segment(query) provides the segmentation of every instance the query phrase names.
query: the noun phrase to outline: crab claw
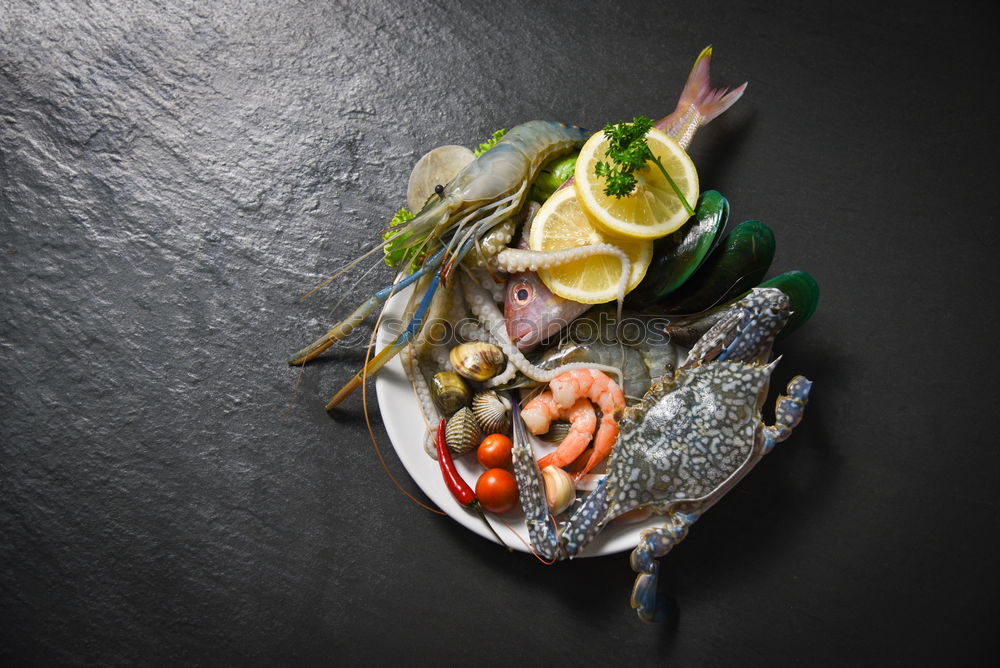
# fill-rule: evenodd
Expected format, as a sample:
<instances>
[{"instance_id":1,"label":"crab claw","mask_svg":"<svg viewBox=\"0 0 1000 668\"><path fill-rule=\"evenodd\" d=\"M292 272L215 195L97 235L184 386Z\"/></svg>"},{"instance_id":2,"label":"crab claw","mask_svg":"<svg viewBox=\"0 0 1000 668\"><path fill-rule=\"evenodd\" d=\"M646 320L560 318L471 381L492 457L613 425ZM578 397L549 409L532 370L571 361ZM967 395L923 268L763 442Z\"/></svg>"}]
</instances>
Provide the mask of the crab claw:
<instances>
[{"instance_id":1,"label":"crab claw","mask_svg":"<svg viewBox=\"0 0 1000 668\"><path fill-rule=\"evenodd\" d=\"M555 560L564 556L556 531L554 520L550 516L540 472L526 434L520 412L519 401L515 396L511 396L512 414L512 444L513 470L518 487L520 503L524 512L530 540L538 555L547 560Z\"/></svg>"}]
</instances>

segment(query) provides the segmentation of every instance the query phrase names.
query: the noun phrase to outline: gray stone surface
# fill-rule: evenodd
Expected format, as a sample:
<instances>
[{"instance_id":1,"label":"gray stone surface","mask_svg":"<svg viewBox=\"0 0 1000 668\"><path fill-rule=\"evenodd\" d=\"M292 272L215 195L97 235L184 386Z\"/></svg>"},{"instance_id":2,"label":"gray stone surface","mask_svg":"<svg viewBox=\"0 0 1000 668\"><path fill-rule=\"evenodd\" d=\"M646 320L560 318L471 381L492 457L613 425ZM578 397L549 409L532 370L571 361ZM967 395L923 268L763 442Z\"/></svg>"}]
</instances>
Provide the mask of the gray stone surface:
<instances>
[{"instance_id":1,"label":"gray stone surface","mask_svg":"<svg viewBox=\"0 0 1000 668\"><path fill-rule=\"evenodd\" d=\"M0 658L19 664L417 664L559 664L722 665L971 662L996 655L998 459L992 427L997 361L984 346L995 331L992 260L998 247L990 196L997 178L995 110L985 97L997 65L988 14L973 5L918 4L906 11L842 2L808 14L788 3L607 4L387 2L7 2L0 11ZM824 292L818 313L785 346L779 385L799 371L815 380L815 397L801 428L699 524L663 565L662 589L679 600L679 618L658 628L640 625L626 603L633 576L624 555L544 567L525 554L512 555L411 503L390 484L368 441L358 397L330 418L322 403L359 366L360 348L337 349L300 375L282 361L349 306L390 278L384 268L300 302L296 298L367 246L404 198L408 169L422 152L445 142L473 145L497 128L540 117L589 125L670 111L695 54L713 42L719 83L751 82L743 102L695 141L703 184L729 196L735 220L761 218L777 232L778 254L772 273L800 267L816 275ZM416 489L391 453L387 464L411 491ZM372 420L385 452L391 449L375 409Z\"/></svg>"}]
</instances>

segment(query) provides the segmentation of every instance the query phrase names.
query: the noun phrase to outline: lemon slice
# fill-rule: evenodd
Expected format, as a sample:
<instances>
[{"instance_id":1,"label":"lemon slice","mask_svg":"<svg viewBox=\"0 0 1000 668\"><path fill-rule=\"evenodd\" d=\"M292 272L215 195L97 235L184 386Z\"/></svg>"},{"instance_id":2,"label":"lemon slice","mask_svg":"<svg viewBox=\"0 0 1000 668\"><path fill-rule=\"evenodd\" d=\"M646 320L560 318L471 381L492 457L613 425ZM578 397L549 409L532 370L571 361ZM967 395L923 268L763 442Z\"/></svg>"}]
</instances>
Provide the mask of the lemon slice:
<instances>
[{"instance_id":1,"label":"lemon slice","mask_svg":"<svg viewBox=\"0 0 1000 668\"><path fill-rule=\"evenodd\" d=\"M546 201L533 219L529 237L529 249L537 251L553 251L600 243L612 244L624 251L631 263L626 292L636 287L645 275L652 258L652 241L616 238L599 230L581 208L573 188L568 187L558 191ZM537 273L545 285L558 296L582 303L594 304L607 302L617 298L623 263L616 255L604 254L581 259L548 269L539 269Z\"/></svg>"},{"instance_id":2,"label":"lemon slice","mask_svg":"<svg viewBox=\"0 0 1000 668\"><path fill-rule=\"evenodd\" d=\"M617 236L635 239L655 239L665 236L678 229L690 216L683 204L657 166L650 162L643 168L634 173L638 182L631 194L621 198L604 195L605 179L596 175L595 169L597 162L610 160L605 156L609 142L602 131L592 136L581 150L574 175L576 192L584 209L604 231ZM697 172L690 158L674 139L654 128L646 136L647 143L654 156L658 157L691 206L698 200L699 185Z\"/></svg>"}]
</instances>

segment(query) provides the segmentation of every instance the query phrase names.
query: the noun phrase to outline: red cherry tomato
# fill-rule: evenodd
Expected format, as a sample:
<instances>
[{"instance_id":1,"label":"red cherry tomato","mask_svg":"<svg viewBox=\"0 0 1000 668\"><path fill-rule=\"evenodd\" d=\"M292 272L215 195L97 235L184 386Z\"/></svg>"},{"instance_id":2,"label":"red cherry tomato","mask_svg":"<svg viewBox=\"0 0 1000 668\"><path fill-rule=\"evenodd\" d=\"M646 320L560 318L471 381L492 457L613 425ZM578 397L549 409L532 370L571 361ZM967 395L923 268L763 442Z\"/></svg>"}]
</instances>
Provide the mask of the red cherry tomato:
<instances>
[{"instance_id":1,"label":"red cherry tomato","mask_svg":"<svg viewBox=\"0 0 1000 668\"><path fill-rule=\"evenodd\" d=\"M518 499L517 483L513 475L504 469L500 468L491 468L483 473L479 478L476 484L476 496L484 509L494 513L504 513L514 508Z\"/></svg>"},{"instance_id":2,"label":"red cherry tomato","mask_svg":"<svg viewBox=\"0 0 1000 668\"><path fill-rule=\"evenodd\" d=\"M512 468L512 442L508 437L502 434L491 434L484 439L477 449L477 459L486 469L495 468Z\"/></svg>"}]
</instances>

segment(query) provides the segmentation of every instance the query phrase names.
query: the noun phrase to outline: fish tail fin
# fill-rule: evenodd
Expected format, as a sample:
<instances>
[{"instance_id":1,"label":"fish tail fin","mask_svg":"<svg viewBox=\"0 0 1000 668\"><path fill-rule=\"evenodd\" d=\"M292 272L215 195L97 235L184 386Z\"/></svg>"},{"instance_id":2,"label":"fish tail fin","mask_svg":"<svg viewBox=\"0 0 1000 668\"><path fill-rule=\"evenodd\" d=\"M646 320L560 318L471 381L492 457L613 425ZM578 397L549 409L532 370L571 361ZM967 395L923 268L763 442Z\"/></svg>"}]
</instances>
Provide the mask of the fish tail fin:
<instances>
[{"instance_id":1,"label":"fish tail fin","mask_svg":"<svg viewBox=\"0 0 1000 668\"><path fill-rule=\"evenodd\" d=\"M692 105L696 107L703 117L702 124L706 124L723 113L740 99L748 84L745 82L731 91L726 88L712 89L710 79L710 64L712 53L712 46L707 46L698 56L692 68L678 104L678 109Z\"/></svg>"},{"instance_id":2,"label":"fish tail fin","mask_svg":"<svg viewBox=\"0 0 1000 668\"><path fill-rule=\"evenodd\" d=\"M708 123L726 111L740 99L747 87L746 82L731 90L727 88L712 88L710 78L711 46L707 46L698 56L691 70L674 112L654 125L681 142L683 147L687 145L697 128ZM692 115L692 110L698 113Z\"/></svg>"}]
</instances>

